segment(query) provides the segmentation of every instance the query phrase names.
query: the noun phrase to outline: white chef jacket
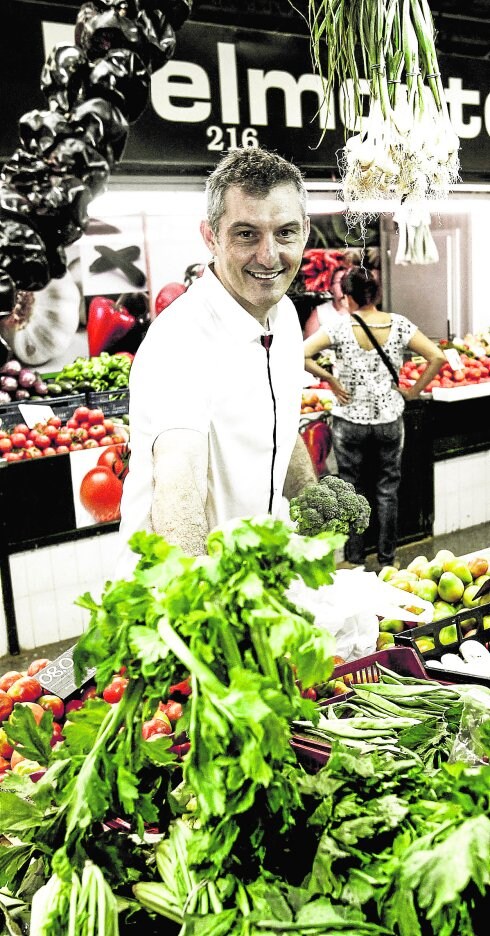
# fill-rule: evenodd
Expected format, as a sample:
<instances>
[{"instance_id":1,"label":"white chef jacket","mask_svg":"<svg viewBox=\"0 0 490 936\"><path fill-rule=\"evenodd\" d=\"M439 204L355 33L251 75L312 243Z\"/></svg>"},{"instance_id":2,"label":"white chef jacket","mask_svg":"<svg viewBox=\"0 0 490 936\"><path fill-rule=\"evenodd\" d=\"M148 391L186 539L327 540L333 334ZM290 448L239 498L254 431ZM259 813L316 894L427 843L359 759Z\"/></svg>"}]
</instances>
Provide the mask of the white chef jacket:
<instances>
[{"instance_id":1,"label":"white chef jacket","mask_svg":"<svg viewBox=\"0 0 490 936\"><path fill-rule=\"evenodd\" d=\"M159 434L170 429L196 430L207 436L209 452L206 514L209 530L231 519L267 513L284 517L282 492L291 456L298 434L304 367L302 332L294 305L286 295L269 315L269 333L231 296L208 266L202 275L152 323L134 358L130 375L130 466L122 494L120 534L121 552L116 565L116 578L130 573L138 557L126 547L128 538L137 530L152 530L150 517L153 483L153 444ZM267 352L263 340L267 333L273 337Z\"/></svg>"}]
</instances>

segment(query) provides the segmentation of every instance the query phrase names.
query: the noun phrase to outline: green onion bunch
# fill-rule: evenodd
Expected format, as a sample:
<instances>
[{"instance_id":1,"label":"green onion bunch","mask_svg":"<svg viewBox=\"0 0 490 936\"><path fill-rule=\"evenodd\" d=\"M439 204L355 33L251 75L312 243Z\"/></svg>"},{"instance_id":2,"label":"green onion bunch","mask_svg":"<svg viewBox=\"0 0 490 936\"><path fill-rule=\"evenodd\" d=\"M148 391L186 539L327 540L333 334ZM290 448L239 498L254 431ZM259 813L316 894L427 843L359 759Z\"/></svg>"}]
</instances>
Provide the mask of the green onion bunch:
<instances>
[{"instance_id":1,"label":"green onion bunch","mask_svg":"<svg viewBox=\"0 0 490 936\"><path fill-rule=\"evenodd\" d=\"M459 140L451 126L436 55L433 19L427 0L308 0L306 16L309 23L312 61L323 81L326 99L330 107L333 88L338 85L346 129L355 131L337 155L342 179L342 194L354 221L355 211L377 211L372 206L380 200L419 202L423 199L446 197L450 186L459 179ZM368 116L363 116L365 97L369 101Z\"/></svg>"}]
</instances>

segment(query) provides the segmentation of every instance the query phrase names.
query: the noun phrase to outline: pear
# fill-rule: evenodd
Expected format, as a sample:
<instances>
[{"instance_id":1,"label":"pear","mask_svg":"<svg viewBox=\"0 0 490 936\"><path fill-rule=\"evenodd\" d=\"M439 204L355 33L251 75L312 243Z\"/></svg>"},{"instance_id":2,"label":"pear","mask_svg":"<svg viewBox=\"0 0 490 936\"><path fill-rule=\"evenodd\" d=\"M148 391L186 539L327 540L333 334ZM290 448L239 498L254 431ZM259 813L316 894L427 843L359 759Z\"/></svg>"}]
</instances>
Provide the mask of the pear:
<instances>
[{"instance_id":1,"label":"pear","mask_svg":"<svg viewBox=\"0 0 490 936\"><path fill-rule=\"evenodd\" d=\"M476 595L480 588L479 584L474 583L466 586L462 597L462 601L465 608L472 608L480 605L480 599L474 600L474 596Z\"/></svg>"},{"instance_id":2,"label":"pear","mask_svg":"<svg viewBox=\"0 0 490 936\"><path fill-rule=\"evenodd\" d=\"M443 571L446 571L446 567L445 564L455 559L456 557L454 553L450 550L444 549L440 549L436 554L433 561L443 565Z\"/></svg>"},{"instance_id":3,"label":"pear","mask_svg":"<svg viewBox=\"0 0 490 936\"><path fill-rule=\"evenodd\" d=\"M413 572L420 578L425 577L425 572L429 564L429 561L425 555L419 555L412 560L406 567L407 571Z\"/></svg>"},{"instance_id":4,"label":"pear","mask_svg":"<svg viewBox=\"0 0 490 936\"><path fill-rule=\"evenodd\" d=\"M415 595L425 601L432 602L438 598L438 584L430 579L422 578L414 584L412 590Z\"/></svg>"},{"instance_id":5,"label":"pear","mask_svg":"<svg viewBox=\"0 0 490 936\"><path fill-rule=\"evenodd\" d=\"M397 574L399 570L394 566L387 565L381 568L378 574L378 578L383 581L390 581L393 576Z\"/></svg>"},{"instance_id":6,"label":"pear","mask_svg":"<svg viewBox=\"0 0 490 936\"><path fill-rule=\"evenodd\" d=\"M486 558L482 557L475 557L468 560L467 564L475 580L480 576L487 573L489 564Z\"/></svg>"},{"instance_id":7,"label":"pear","mask_svg":"<svg viewBox=\"0 0 490 936\"><path fill-rule=\"evenodd\" d=\"M425 571L425 577L437 583L439 580L444 570L441 562L437 562L433 559L428 565Z\"/></svg>"},{"instance_id":8,"label":"pear","mask_svg":"<svg viewBox=\"0 0 490 936\"><path fill-rule=\"evenodd\" d=\"M446 572L451 572L455 575L462 581L464 585L470 585L473 581L473 576L469 567L462 559L455 559L443 564Z\"/></svg>"}]
</instances>

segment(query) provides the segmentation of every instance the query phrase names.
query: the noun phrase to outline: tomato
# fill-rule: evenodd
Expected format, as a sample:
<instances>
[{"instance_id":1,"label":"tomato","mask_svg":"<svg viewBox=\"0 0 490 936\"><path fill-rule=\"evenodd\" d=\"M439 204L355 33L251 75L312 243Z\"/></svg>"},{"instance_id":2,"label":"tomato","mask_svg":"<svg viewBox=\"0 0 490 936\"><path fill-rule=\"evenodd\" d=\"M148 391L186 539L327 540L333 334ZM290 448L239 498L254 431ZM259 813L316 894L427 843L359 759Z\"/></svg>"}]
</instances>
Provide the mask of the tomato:
<instances>
[{"instance_id":1,"label":"tomato","mask_svg":"<svg viewBox=\"0 0 490 936\"><path fill-rule=\"evenodd\" d=\"M87 438L83 443L82 446L84 449L93 448L98 448L99 444L95 439L91 438Z\"/></svg>"},{"instance_id":2,"label":"tomato","mask_svg":"<svg viewBox=\"0 0 490 936\"><path fill-rule=\"evenodd\" d=\"M24 457L27 459L33 459L42 457L43 453L42 450L35 445L32 446L24 451Z\"/></svg>"},{"instance_id":3,"label":"tomato","mask_svg":"<svg viewBox=\"0 0 490 936\"><path fill-rule=\"evenodd\" d=\"M1 722L9 718L13 708L14 702L10 694L2 689L0 689L0 722Z\"/></svg>"},{"instance_id":4,"label":"tomato","mask_svg":"<svg viewBox=\"0 0 490 936\"><path fill-rule=\"evenodd\" d=\"M72 440L72 436L70 432L66 430L61 429L58 433L55 440L57 446L62 445L70 446Z\"/></svg>"},{"instance_id":5,"label":"tomato","mask_svg":"<svg viewBox=\"0 0 490 936\"><path fill-rule=\"evenodd\" d=\"M0 677L0 691L7 691L18 679L22 678L24 674L22 672L13 670L14 671L8 671Z\"/></svg>"},{"instance_id":6,"label":"tomato","mask_svg":"<svg viewBox=\"0 0 490 936\"><path fill-rule=\"evenodd\" d=\"M58 452L54 447L50 446L43 450L43 456L46 457L52 456L58 454Z\"/></svg>"},{"instance_id":7,"label":"tomato","mask_svg":"<svg viewBox=\"0 0 490 936\"><path fill-rule=\"evenodd\" d=\"M73 417L70 417L66 422L66 428L74 429L78 429L79 425L78 421Z\"/></svg>"},{"instance_id":8,"label":"tomato","mask_svg":"<svg viewBox=\"0 0 490 936\"><path fill-rule=\"evenodd\" d=\"M53 416L49 418L47 425L52 426L58 429L61 427L62 423L61 417Z\"/></svg>"},{"instance_id":9,"label":"tomato","mask_svg":"<svg viewBox=\"0 0 490 936\"><path fill-rule=\"evenodd\" d=\"M80 488L80 500L83 506L94 518L98 522L106 522L120 519L120 503L123 486L121 481L107 466L98 465L88 471L82 480Z\"/></svg>"},{"instance_id":10,"label":"tomato","mask_svg":"<svg viewBox=\"0 0 490 936\"><path fill-rule=\"evenodd\" d=\"M175 722L182 717L183 711L182 704L177 701L171 700L166 703L161 702L159 705L158 712L154 716L158 718L162 716L158 713L162 713L167 716L170 722Z\"/></svg>"},{"instance_id":11,"label":"tomato","mask_svg":"<svg viewBox=\"0 0 490 936\"><path fill-rule=\"evenodd\" d=\"M99 440L106 435L105 429L103 423L95 423L90 426L88 433L89 437L94 439Z\"/></svg>"},{"instance_id":12,"label":"tomato","mask_svg":"<svg viewBox=\"0 0 490 936\"><path fill-rule=\"evenodd\" d=\"M88 407L84 406L79 406L81 407L76 408L73 414L73 418L79 423L84 421L88 419L88 416L90 411Z\"/></svg>"},{"instance_id":13,"label":"tomato","mask_svg":"<svg viewBox=\"0 0 490 936\"><path fill-rule=\"evenodd\" d=\"M58 433L58 428L55 426L48 423L44 428L44 434L49 437L50 441L51 440L55 439Z\"/></svg>"},{"instance_id":14,"label":"tomato","mask_svg":"<svg viewBox=\"0 0 490 936\"><path fill-rule=\"evenodd\" d=\"M9 452L13 449L13 444L10 438L0 438L0 454Z\"/></svg>"},{"instance_id":15,"label":"tomato","mask_svg":"<svg viewBox=\"0 0 490 936\"><path fill-rule=\"evenodd\" d=\"M82 443L86 441L88 437L88 431L82 427L78 426L73 435L73 440L78 442L82 442Z\"/></svg>"},{"instance_id":16,"label":"tomato","mask_svg":"<svg viewBox=\"0 0 490 936\"><path fill-rule=\"evenodd\" d=\"M47 658L37 658L31 662L27 670L27 676L34 676L42 669L52 662Z\"/></svg>"},{"instance_id":17,"label":"tomato","mask_svg":"<svg viewBox=\"0 0 490 936\"><path fill-rule=\"evenodd\" d=\"M49 447L52 441L48 435L39 432L35 441L35 443L39 449L43 450Z\"/></svg>"},{"instance_id":18,"label":"tomato","mask_svg":"<svg viewBox=\"0 0 490 936\"><path fill-rule=\"evenodd\" d=\"M10 437L12 444L14 448L23 448L28 437L24 433L18 432L12 432Z\"/></svg>"},{"instance_id":19,"label":"tomato","mask_svg":"<svg viewBox=\"0 0 490 936\"><path fill-rule=\"evenodd\" d=\"M169 693L170 695L177 694L187 697L191 694L191 687L190 680L191 679L187 678L182 681L171 686L170 685Z\"/></svg>"},{"instance_id":20,"label":"tomato","mask_svg":"<svg viewBox=\"0 0 490 936\"><path fill-rule=\"evenodd\" d=\"M114 431L115 427L115 425L113 421L109 419L104 419L103 422L104 428L107 435L111 435Z\"/></svg>"},{"instance_id":21,"label":"tomato","mask_svg":"<svg viewBox=\"0 0 490 936\"><path fill-rule=\"evenodd\" d=\"M119 702L127 686L129 681L126 677L120 676L115 676L110 684L104 689L102 694L105 701L111 704Z\"/></svg>"},{"instance_id":22,"label":"tomato","mask_svg":"<svg viewBox=\"0 0 490 936\"><path fill-rule=\"evenodd\" d=\"M34 702L38 699L42 692L41 684L34 677L24 676L15 681L7 691L7 693L14 701L25 702Z\"/></svg>"},{"instance_id":23,"label":"tomato","mask_svg":"<svg viewBox=\"0 0 490 936\"><path fill-rule=\"evenodd\" d=\"M101 408L96 408L89 411L87 415L88 422L92 425L97 424L102 424L104 420L104 414Z\"/></svg>"},{"instance_id":24,"label":"tomato","mask_svg":"<svg viewBox=\"0 0 490 936\"><path fill-rule=\"evenodd\" d=\"M29 427L25 424L18 424L13 428L12 432L15 433L19 432L27 436L29 432Z\"/></svg>"},{"instance_id":25,"label":"tomato","mask_svg":"<svg viewBox=\"0 0 490 936\"><path fill-rule=\"evenodd\" d=\"M168 735L172 733L172 727L168 719L160 718L152 718L152 719L145 721L142 726L142 735L144 740L148 740L153 737L160 735Z\"/></svg>"},{"instance_id":26,"label":"tomato","mask_svg":"<svg viewBox=\"0 0 490 936\"><path fill-rule=\"evenodd\" d=\"M128 449L127 446L110 444L98 458L98 465L102 465L111 469L116 476L122 480L127 473L126 457Z\"/></svg>"},{"instance_id":27,"label":"tomato","mask_svg":"<svg viewBox=\"0 0 490 936\"><path fill-rule=\"evenodd\" d=\"M85 447L85 443L84 443L73 441L70 445L70 451L76 451L81 450Z\"/></svg>"},{"instance_id":28,"label":"tomato","mask_svg":"<svg viewBox=\"0 0 490 936\"><path fill-rule=\"evenodd\" d=\"M101 447L112 445L113 441L113 439L111 435L104 435L103 437L98 440L98 445Z\"/></svg>"},{"instance_id":29,"label":"tomato","mask_svg":"<svg viewBox=\"0 0 490 936\"><path fill-rule=\"evenodd\" d=\"M56 453L57 455L62 454L68 454L69 452L69 447L66 445L57 445L56 449Z\"/></svg>"}]
</instances>

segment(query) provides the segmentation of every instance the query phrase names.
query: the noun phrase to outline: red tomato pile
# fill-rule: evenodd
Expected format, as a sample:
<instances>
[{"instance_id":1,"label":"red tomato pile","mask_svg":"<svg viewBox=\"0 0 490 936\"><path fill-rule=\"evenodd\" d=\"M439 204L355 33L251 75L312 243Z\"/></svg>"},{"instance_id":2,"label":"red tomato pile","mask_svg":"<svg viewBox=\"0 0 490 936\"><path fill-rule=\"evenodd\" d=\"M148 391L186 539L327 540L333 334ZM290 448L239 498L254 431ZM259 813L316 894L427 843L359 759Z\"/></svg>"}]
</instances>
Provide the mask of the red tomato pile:
<instances>
[{"instance_id":1,"label":"red tomato pile","mask_svg":"<svg viewBox=\"0 0 490 936\"><path fill-rule=\"evenodd\" d=\"M63 742L63 725L69 718L69 713L84 706L87 700L97 697L97 692L94 684L87 685L80 698L74 698L65 704L61 698L44 690L40 683L35 677L40 670L51 663L50 659L40 658L32 662L26 672L10 671L0 677L0 783L8 771L29 776L36 780L42 773L45 766L25 759L17 748L15 751L8 741L4 726L16 705L29 706L38 725L45 711L50 710L53 716L53 732L51 740L52 747ZM170 688L170 699L166 702L160 702L152 717L142 723L142 737L147 741L162 735L170 735L174 733L175 726L183 714L183 704L171 696L176 695L184 701L190 693L190 686L187 679ZM110 704L118 704L129 682L122 671L113 676L111 681L101 694L104 700ZM176 745L174 749L177 753L183 754L189 745Z\"/></svg>"},{"instance_id":2,"label":"red tomato pile","mask_svg":"<svg viewBox=\"0 0 490 936\"><path fill-rule=\"evenodd\" d=\"M434 379L426 386L425 391L430 392L436 387L449 388L490 381L490 356L477 357L470 357L463 353L459 355L463 367L459 370L453 370L447 361ZM426 362L418 363L412 360L404 363L400 371L400 387L410 388L427 367Z\"/></svg>"},{"instance_id":3,"label":"red tomato pile","mask_svg":"<svg viewBox=\"0 0 490 936\"><path fill-rule=\"evenodd\" d=\"M0 456L9 462L15 462L60 454L65 454L72 451L103 446L122 445L128 441L125 429L106 417L100 408L91 409L85 406L79 406L64 424L59 417L53 416L45 423L39 423L31 429L23 423L18 424L9 432L0 429Z\"/></svg>"}]
</instances>

